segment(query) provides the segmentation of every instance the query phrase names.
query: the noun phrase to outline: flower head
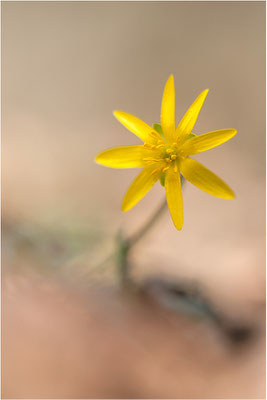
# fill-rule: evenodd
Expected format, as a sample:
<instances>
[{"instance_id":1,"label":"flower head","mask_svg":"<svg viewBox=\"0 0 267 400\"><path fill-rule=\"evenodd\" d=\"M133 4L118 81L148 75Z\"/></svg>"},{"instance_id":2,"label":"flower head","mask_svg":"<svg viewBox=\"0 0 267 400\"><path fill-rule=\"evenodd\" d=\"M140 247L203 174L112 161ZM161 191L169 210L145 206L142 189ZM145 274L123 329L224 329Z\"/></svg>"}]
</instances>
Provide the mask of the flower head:
<instances>
[{"instance_id":1,"label":"flower head","mask_svg":"<svg viewBox=\"0 0 267 400\"><path fill-rule=\"evenodd\" d=\"M173 76L171 74L165 86L162 100L161 113L161 124L155 124L151 127L137 117L121 111L115 111L114 116L129 130L141 139L145 144L139 145L116 147L100 153L96 158L96 162L105 166L115 168L127 168L144 167L140 173L131 184L122 202L122 211L128 211L139 202L159 179L165 189L168 206L175 227L180 231L183 225L183 204L180 173L187 180L202 190L214 196L226 199L231 199L235 197L233 192L225 182L197 161L189 157L217 146L232 138L238 132L234 129L227 129L214 131L197 136L192 131L209 89L203 91L189 108L175 129L175 93Z\"/></svg>"}]
</instances>

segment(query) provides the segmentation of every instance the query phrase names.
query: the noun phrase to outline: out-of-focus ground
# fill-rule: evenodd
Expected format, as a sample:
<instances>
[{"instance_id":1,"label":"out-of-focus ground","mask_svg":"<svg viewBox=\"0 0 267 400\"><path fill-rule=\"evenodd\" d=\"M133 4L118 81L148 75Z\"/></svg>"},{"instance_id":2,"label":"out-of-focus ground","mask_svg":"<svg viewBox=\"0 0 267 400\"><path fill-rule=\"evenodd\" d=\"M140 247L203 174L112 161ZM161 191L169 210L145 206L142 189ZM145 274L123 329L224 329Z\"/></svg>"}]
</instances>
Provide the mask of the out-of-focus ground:
<instances>
[{"instance_id":1,"label":"out-of-focus ground","mask_svg":"<svg viewBox=\"0 0 267 400\"><path fill-rule=\"evenodd\" d=\"M265 4L260 2L214 3L93 3L7 2L2 4L3 38L2 93L3 109L2 134L3 230L3 394L5 398L121 398L264 398L265 348L264 344L265 264ZM128 234L137 229L160 202L164 194L159 184L129 213L122 214L120 204L124 193L137 170L111 170L94 164L94 156L103 149L119 145L135 144L139 141L113 118L112 110L119 109L135 114L150 124L159 122L161 97L165 82L172 72L175 78L177 121L199 93L208 86L210 91L194 131L198 134L222 128L236 128L239 134L226 144L196 157L231 186L238 197L233 201L224 201L205 194L187 183L184 189L185 224L181 232L176 231L168 215L163 216L154 231L148 234L131 255L134 278L141 280L156 273L199 285L218 307L234 319L243 320L256 330L255 337L237 349L229 345L211 324L165 310L137 299L126 299L110 286L114 275L92 277L89 270L111 251L116 233L122 226Z\"/></svg>"},{"instance_id":2,"label":"out-of-focus ground","mask_svg":"<svg viewBox=\"0 0 267 400\"><path fill-rule=\"evenodd\" d=\"M264 325L259 329L259 313L251 319L257 327L257 336L239 347L228 342L222 334L206 321L173 313L132 295L119 294L113 289L91 288L86 295L70 289L52 281L15 274L4 282L3 379L3 398L170 398L264 398Z\"/></svg>"}]
</instances>

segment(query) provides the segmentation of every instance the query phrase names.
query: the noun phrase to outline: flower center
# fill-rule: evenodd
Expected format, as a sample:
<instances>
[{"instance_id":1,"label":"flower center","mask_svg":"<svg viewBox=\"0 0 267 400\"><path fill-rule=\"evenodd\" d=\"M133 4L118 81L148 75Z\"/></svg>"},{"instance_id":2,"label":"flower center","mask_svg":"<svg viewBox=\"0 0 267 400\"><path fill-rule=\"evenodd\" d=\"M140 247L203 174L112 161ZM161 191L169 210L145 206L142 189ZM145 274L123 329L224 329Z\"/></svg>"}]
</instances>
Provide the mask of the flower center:
<instances>
[{"instance_id":1,"label":"flower center","mask_svg":"<svg viewBox=\"0 0 267 400\"><path fill-rule=\"evenodd\" d=\"M176 172L178 171L179 155L179 149L176 143L174 143L174 144L166 146L164 146L161 150L161 159L166 163L164 169L163 167L163 172L167 171L171 165L172 166L174 167L174 171Z\"/></svg>"},{"instance_id":2,"label":"flower center","mask_svg":"<svg viewBox=\"0 0 267 400\"><path fill-rule=\"evenodd\" d=\"M178 156L178 152L177 145L175 144L171 146L167 146L162 149L162 159L168 163L171 163L176 160Z\"/></svg>"},{"instance_id":3,"label":"flower center","mask_svg":"<svg viewBox=\"0 0 267 400\"><path fill-rule=\"evenodd\" d=\"M160 163L158 170L162 170L160 171L165 172L172 166L175 172L178 172L179 161L182 156L182 153L180 147L177 143L167 144L160 140L156 140L153 144L150 143L145 145L149 152L148 157L144 157L143 159L147 164Z\"/></svg>"},{"instance_id":4,"label":"flower center","mask_svg":"<svg viewBox=\"0 0 267 400\"><path fill-rule=\"evenodd\" d=\"M155 173L159 171L165 173L171 166L175 172L179 172L179 161L184 158L183 152L181 149L181 143L168 143L159 136L156 132L152 131L148 142L143 145L147 151L144 155L143 160L147 165L155 164Z\"/></svg>"}]
</instances>

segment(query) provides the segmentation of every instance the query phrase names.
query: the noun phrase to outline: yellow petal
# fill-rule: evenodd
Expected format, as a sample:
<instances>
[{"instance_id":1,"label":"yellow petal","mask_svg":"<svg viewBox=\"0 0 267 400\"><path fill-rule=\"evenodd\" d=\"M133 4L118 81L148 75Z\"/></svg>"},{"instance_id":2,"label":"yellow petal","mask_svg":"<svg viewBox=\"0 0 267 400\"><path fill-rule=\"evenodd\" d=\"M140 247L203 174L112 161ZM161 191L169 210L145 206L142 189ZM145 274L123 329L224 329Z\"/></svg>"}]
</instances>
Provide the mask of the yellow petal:
<instances>
[{"instance_id":1,"label":"yellow petal","mask_svg":"<svg viewBox=\"0 0 267 400\"><path fill-rule=\"evenodd\" d=\"M140 201L152 187L156 182L159 178L161 174L161 164L157 163L153 163L155 164L145 167L132 183L128 189L123 200L122 205L122 211L128 211Z\"/></svg>"},{"instance_id":2,"label":"yellow petal","mask_svg":"<svg viewBox=\"0 0 267 400\"><path fill-rule=\"evenodd\" d=\"M160 135L155 132L152 127L151 127L144 122L138 118L132 115L122 111L114 111L114 115L118 121L122 123L125 127L137 136L144 142L149 142L151 135L152 131L153 135L157 135L160 139Z\"/></svg>"},{"instance_id":3,"label":"yellow petal","mask_svg":"<svg viewBox=\"0 0 267 400\"><path fill-rule=\"evenodd\" d=\"M175 96L174 79L172 74L167 81L164 90L162 99L161 114L161 125L163 133L166 139L171 142L174 138L175 128Z\"/></svg>"},{"instance_id":4,"label":"yellow petal","mask_svg":"<svg viewBox=\"0 0 267 400\"><path fill-rule=\"evenodd\" d=\"M233 199L235 196L233 192L228 185L217 176L201 164L195 160L187 158L180 162L180 171L184 178L200 189L214 196L226 199Z\"/></svg>"},{"instance_id":5,"label":"yellow petal","mask_svg":"<svg viewBox=\"0 0 267 400\"><path fill-rule=\"evenodd\" d=\"M189 108L178 125L178 126L176 130L176 138L178 138L181 143L191 132L195 124L199 114L209 90L207 89L200 94L194 102Z\"/></svg>"},{"instance_id":6,"label":"yellow petal","mask_svg":"<svg viewBox=\"0 0 267 400\"><path fill-rule=\"evenodd\" d=\"M173 168L169 168L166 173L165 184L166 195L168 206L170 213L172 219L175 226L178 230L181 230L183 225L183 202L180 176L179 172L174 172Z\"/></svg>"},{"instance_id":7,"label":"yellow petal","mask_svg":"<svg viewBox=\"0 0 267 400\"><path fill-rule=\"evenodd\" d=\"M233 137L237 132L235 129L225 129L221 130L215 131L200 135L186 141L181 149L185 155L192 155L197 154L215 147L227 141Z\"/></svg>"},{"instance_id":8,"label":"yellow petal","mask_svg":"<svg viewBox=\"0 0 267 400\"><path fill-rule=\"evenodd\" d=\"M142 160L148 152L143 145L138 145L134 146L123 146L109 149L101 153L96 157L95 161L100 164L108 167L115 168L130 168L141 167L145 165L145 161Z\"/></svg>"}]
</instances>

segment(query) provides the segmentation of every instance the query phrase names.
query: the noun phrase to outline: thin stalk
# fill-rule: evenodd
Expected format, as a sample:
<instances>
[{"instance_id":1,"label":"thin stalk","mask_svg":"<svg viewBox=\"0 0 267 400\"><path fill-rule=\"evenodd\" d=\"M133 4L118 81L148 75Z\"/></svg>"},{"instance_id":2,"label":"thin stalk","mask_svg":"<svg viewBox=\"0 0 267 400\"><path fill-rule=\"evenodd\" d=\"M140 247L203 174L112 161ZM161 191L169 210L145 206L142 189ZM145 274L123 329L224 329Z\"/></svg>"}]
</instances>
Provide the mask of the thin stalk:
<instances>
[{"instance_id":1,"label":"thin stalk","mask_svg":"<svg viewBox=\"0 0 267 400\"><path fill-rule=\"evenodd\" d=\"M139 230L128 238L126 236L125 238L121 230L117 236L117 248L113 254L112 254L99 264L97 268L104 266L110 260L114 257L116 258L120 277L122 284L127 286L132 285L132 283L129 275L129 271L131 267L128 257L129 252L151 229L159 219L165 210L167 210L167 202L165 198L156 210ZM181 176L181 184L183 187L184 180Z\"/></svg>"},{"instance_id":2,"label":"thin stalk","mask_svg":"<svg viewBox=\"0 0 267 400\"><path fill-rule=\"evenodd\" d=\"M118 259L119 268L121 280L123 285L127 284L128 287L130 283L131 285L131 280L129 275L129 271L131 267L128 258L129 251L137 244L154 225L158 220L165 210L167 210L167 202L164 198L164 200L152 215L138 231L127 239L128 238L120 237L119 240L120 240L119 244ZM181 184L183 187L184 180L181 176Z\"/></svg>"},{"instance_id":3,"label":"thin stalk","mask_svg":"<svg viewBox=\"0 0 267 400\"><path fill-rule=\"evenodd\" d=\"M119 243L118 246L117 261L119 269L119 273L122 285L128 288L133 287L133 283L130 278L129 271L131 267L128 257L129 252L136 244L151 228L167 208L167 203L165 199L164 200L148 220L138 231L129 238L125 238L119 234L118 239Z\"/></svg>"},{"instance_id":4,"label":"thin stalk","mask_svg":"<svg viewBox=\"0 0 267 400\"><path fill-rule=\"evenodd\" d=\"M160 205L144 225L134 234L128 239L128 247L129 249L133 247L136 243L140 241L140 240L150 229L160 217L167 208L167 203L165 198L162 203Z\"/></svg>"},{"instance_id":5,"label":"thin stalk","mask_svg":"<svg viewBox=\"0 0 267 400\"><path fill-rule=\"evenodd\" d=\"M162 214L167 208L167 201L164 199L162 203L160 205L144 225L134 234L128 239L127 240L129 249L133 247L150 229L159 218ZM181 185L183 188L184 180L184 179L181 175Z\"/></svg>"}]
</instances>

